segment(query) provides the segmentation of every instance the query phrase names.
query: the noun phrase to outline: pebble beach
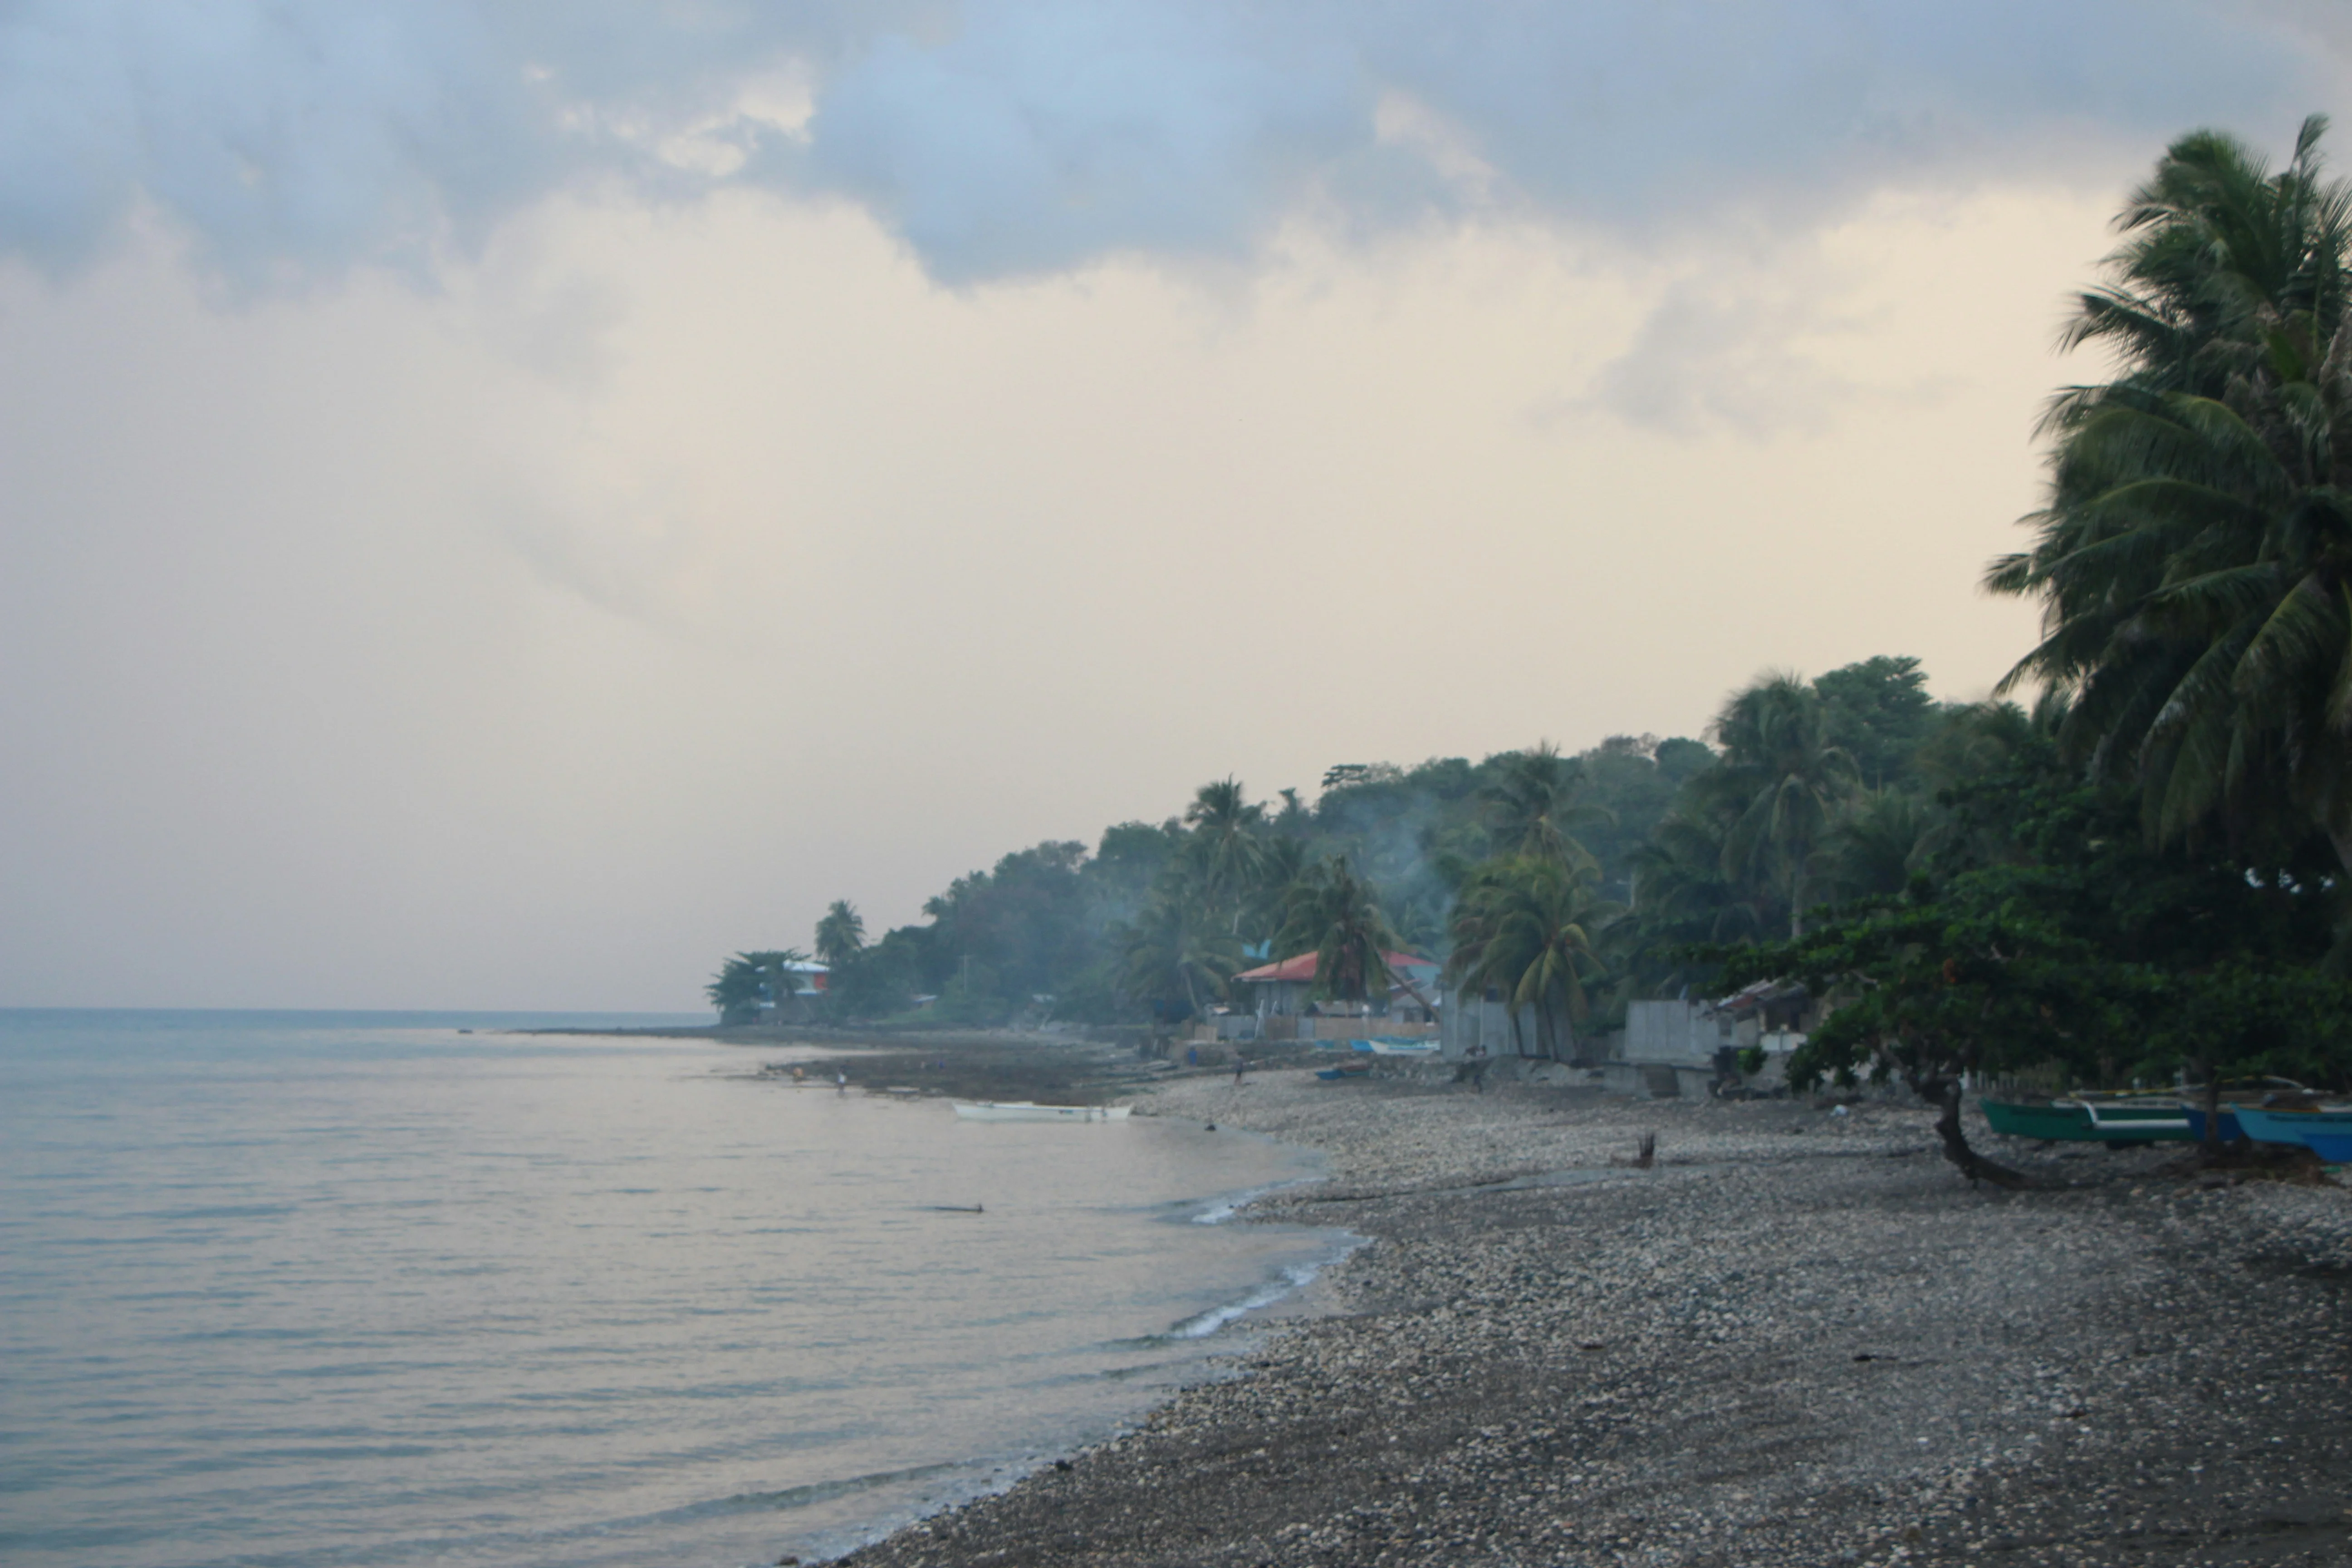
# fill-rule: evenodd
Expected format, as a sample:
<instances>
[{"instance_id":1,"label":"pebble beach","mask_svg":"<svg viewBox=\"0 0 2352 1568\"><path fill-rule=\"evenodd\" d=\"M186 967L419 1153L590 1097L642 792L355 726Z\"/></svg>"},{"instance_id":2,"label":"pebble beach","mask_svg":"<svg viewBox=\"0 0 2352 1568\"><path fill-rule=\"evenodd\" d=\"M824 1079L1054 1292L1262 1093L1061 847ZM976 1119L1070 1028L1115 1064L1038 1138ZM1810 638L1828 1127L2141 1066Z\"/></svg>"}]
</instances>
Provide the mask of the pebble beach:
<instances>
[{"instance_id":1,"label":"pebble beach","mask_svg":"<svg viewBox=\"0 0 2352 1568\"><path fill-rule=\"evenodd\" d=\"M2344 1306L2352 1274L2352 1194L2336 1185L2231 1179L2183 1170L2179 1148L2124 1151L1978 1141L2033 1178L2027 1191L1969 1186L1938 1154L1927 1110L1872 1102L1836 1110L1801 1101L1632 1101L1542 1086L1466 1087L1412 1074L1332 1085L1294 1070L1165 1081L1137 1100L1138 1114L1198 1119L1320 1150L1328 1179L1259 1200L1249 1215L1346 1226L1365 1243L1317 1285L1328 1312L1262 1330L1224 1377L1185 1390L1138 1427L848 1555L856 1568L950 1564L1642 1564L1691 1568L1843 1564L2337 1564L2352 1562L2352 1350ZM1656 1135L1654 1163L1634 1163L1643 1135Z\"/></svg>"}]
</instances>

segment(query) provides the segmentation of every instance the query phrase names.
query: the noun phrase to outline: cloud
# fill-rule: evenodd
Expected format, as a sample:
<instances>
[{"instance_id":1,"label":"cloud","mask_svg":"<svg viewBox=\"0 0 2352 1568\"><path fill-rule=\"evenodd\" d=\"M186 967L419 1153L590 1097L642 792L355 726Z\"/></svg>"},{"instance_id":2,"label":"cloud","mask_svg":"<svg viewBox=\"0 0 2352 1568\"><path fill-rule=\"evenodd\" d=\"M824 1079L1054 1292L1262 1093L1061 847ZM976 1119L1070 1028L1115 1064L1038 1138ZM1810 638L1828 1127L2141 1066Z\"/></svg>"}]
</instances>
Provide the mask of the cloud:
<instances>
[{"instance_id":1,"label":"cloud","mask_svg":"<svg viewBox=\"0 0 2352 1568\"><path fill-rule=\"evenodd\" d=\"M1108 255L1244 256L1302 206L1372 229L1502 203L1544 218L1674 236L1730 209L1801 222L1876 184L2148 153L2189 123L2221 122L2276 141L2302 113L2342 96L2345 35L2302 0L2250 7L2211 0L1982 0L1964 7L1907 0L1633 0L1564 7L1503 0L1311 0L1276 8L1237 0L1003 0L746 6L399 0L234 0L186 7L120 0L22 0L0 10L0 248L58 272L87 265L146 206L184 226L206 268L240 288L299 283L366 263L431 276L440 257L474 251L504 218L555 191L617 182L648 199L688 199L730 184L848 199L875 212L941 280L964 281L1072 268Z\"/></svg>"}]
</instances>

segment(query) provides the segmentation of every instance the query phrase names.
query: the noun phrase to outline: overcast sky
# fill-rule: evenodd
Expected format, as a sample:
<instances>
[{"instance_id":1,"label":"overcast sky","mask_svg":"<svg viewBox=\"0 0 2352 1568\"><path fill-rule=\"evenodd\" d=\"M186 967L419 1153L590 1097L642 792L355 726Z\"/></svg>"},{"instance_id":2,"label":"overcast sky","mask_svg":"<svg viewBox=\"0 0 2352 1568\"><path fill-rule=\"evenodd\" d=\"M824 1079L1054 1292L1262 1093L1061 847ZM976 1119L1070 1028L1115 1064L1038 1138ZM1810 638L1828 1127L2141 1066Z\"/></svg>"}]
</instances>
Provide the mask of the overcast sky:
<instances>
[{"instance_id":1,"label":"overcast sky","mask_svg":"<svg viewBox=\"0 0 2352 1568\"><path fill-rule=\"evenodd\" d=\"M1009 848L1171 814L1207 778L1312 788L1328 765L1699 731L1725 691L1762 669L1916 654L1943 696L1980 697L2030 642L2033 615L1974 589L2037 495L2036 409L2076 365L2053 351L2067 289L2092 279L2120 195L2178 132L2211 123L2280 153L2305 112L2347 109L2352 7L2242 0L1763 0L1546 5L1495 0L831 5L0 1L0 1005L687 1008L727 951L800 943L829 900L853 898L877 930Z\"/></svg>"}]
</instances>

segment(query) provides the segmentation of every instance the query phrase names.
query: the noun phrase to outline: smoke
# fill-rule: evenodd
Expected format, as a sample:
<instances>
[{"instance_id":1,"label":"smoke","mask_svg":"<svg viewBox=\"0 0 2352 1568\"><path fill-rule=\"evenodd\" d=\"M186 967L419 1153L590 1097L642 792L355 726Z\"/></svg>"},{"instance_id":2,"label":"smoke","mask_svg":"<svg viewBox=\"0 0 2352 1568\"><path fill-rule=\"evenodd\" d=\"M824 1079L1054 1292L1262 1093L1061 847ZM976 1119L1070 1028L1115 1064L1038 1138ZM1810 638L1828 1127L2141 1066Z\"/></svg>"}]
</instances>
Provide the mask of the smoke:
<instances>
[{"instance_id":1,"label":"smoke","mask_svg":"<svg viewBox=\"0 0 2352 1568\"><path fill-rule=\"evenodd\" d=\"M184 233L200 267L237 289L298 287L362 264L399 268L427 283L447 258L470 254L504 218L557 191L623 189L646 201L686 201L730 185L846 200L870 210L948 283L1056 271L1117 254L1243 258L1300 214L1361 234L1487 211L1666 237L1712 224L1808 222L1877 184L2147 158L2156 142L2195 122L2228 123L2271 142L2342 94L2347 38L2301 0L2250 7L2217 0L1987 0L1967 6L1889 0L1643 0L1560 7L1505 0L1314 0L1276 7L1230 0L882 0L785 7L408 0L223 0L201 6L107 0L0 3L0 250L58 274L84 266L151 213Z\"/></svg>"}]
</instances>

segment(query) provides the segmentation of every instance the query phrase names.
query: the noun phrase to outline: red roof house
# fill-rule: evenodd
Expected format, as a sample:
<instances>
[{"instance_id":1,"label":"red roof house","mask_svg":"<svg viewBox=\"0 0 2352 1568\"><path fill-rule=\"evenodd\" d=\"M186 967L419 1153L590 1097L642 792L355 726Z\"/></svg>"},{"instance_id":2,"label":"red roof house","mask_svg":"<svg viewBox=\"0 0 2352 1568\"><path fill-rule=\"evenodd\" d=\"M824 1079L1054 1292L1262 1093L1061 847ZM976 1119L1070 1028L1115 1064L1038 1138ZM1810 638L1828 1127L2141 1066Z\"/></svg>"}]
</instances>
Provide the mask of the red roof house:
<instances>
[{"instance_id":1,"label":"red roof house","mask_svg":"<svg viewBox=\"0 0 2352 1568\"><path fill-rule=\"evenodd\" d=\"M1261 1016L1294 1016L1304 1010L1318 973L1318 953L1310 952L1235 974L1234 984L1255 988L1255 1012ZM1435 960L1407 952L1388 951L1381 955L1393 974L1426 990L1439 967Z\"/></svg>"}]
</instances>

